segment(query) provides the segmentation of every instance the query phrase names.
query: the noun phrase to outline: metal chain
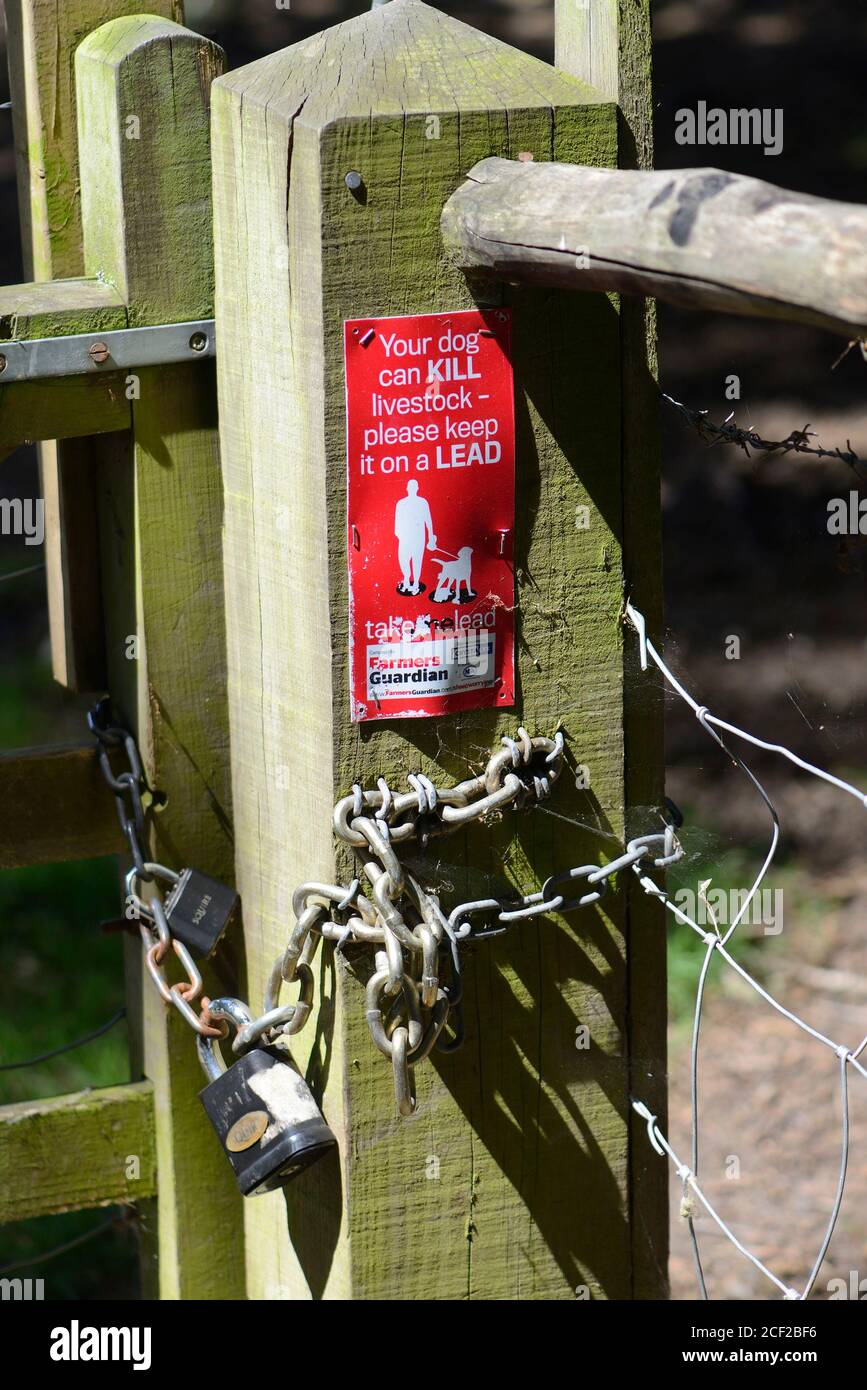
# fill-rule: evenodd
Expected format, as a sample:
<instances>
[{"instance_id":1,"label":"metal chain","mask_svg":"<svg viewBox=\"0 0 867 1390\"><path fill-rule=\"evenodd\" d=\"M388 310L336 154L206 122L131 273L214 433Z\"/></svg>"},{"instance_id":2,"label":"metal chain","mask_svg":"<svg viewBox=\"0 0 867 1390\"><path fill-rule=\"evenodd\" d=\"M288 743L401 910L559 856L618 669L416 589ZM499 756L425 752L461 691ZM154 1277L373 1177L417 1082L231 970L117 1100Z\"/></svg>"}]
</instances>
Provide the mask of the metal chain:
<instances>
[{"instance_id":1,"label":"metal chain","mask_svg":"<svg viewBox=\"0 0 867 1390\"><path fill-rule=\"evenodd\" d=\"M486 822L506 809L534 806L549 796L564 768L564 736L534 738L522 727L515 738L504 737L482 773L445 790L423 774L408 774L409 792L396 791L381 777L373 790L356 785L334 808L335 835L359 854L360 874L347 886L313 882L302 884L293 895L294 926L285 950L272 966L262 1017L238 1026L232 1049L241 1053L258 1041L275 1042L281 1034L295 1034L309 1018L312 981L308 964L319 938L332 941L341 953L350 942L375 945L375 968L366 985L365 1014L373 1044L392 1064L398 1113L410 1115L415 1107L415 1067L436 1047L449 1053L463 1044L461 944L495 935L521 921L552 913L566 913L599 901L617 871L640 864L662 868L683 856L674 831L682 821L674 806L664 832L631 840L625 853L606 866L586 865L549 878L540 891L514 901L489 899L461 904L446 918L436 893L427 890L399 859L395 848L413 841L423 847L433 838L452 833L474 821ZM472 916L496 911L499 927L473 932ZM298 982L299 1002L279 1006L281 985ZM587 893L567 892L581 878L588 882ZM449 1021L453 1036L444 1035Z\"/></svg>"},{"instance_id":2,"label":"metal chain","mask_svg":"<svg viewBox=\"0 0 867 1390\"><path fill-rule=\"evenodd\" d=\"M145 834L143 792L149 792L135 739L130 732L112 721L110 700L106 698L96 704L87 714L88 727L97 740L100 767L103 777L114 796L121 829L128 843L134 866L144 881L149 881L150 876L146 873L142 845ZM120 747L124 750L128 767L116 777L111 767L110 753Z\"/></svg>"},{"instance_id":3,"label":"metal chain","mask_svg":"<svg viewBox=\"0 0 867 1390\"><path fill-rule=\"evenodd\" d=\"M685 853L676 838L676 825L670 822L662 833L638 837L628 843L626 852L603 866L585 864L549 878L538 892L513 901L486 899L467 902L457 906L449 917L449 925L459 941L485 939L503 934L518 922L549 913L565 914L598 902L607 891L611 877L620 871L641 864L661 869L678 862ZM481 914L488 916L494 911L499 925L478 931L472 928L472 917ZM557 889L565 889L578 880L584 879L590 887L590 892L576 896L566 896Z\"/></svg>"},{"instance_id":4,"label":"metal chain","mask_svg":"<svg viewBox=\"0 0 867 1390\"><path fill-rule=\"evenodd\" d=\"M133 863L126 877L126 911L130 918L138 922L147 970L161 997L178 1010L189 1026L204 1037L218 1037L221 1031L210 1025L194 1008L202 989L202 978L186 946L171 935L158 879L175 885L179 876L165 866L146 860L143 845L146 840L145 800L152 801L152 792L145 777L137 744L132 734L113 719L110 702L106 697L87 713L88 727L97 740L101 772L115 799L120 825L128 844ZM171 951L175 954L186 975L186 980L169 985L162 966ZM116 776L111 765L111 753L122 748L128 767ZM139 883L150 885L151 895L146 902L136 890Z\"/></svg>"},{"instance_id":5,"label":"metal chain","mask_svg":"<svg viewBox=\"0 0 867 1390\"><path fill-rule=\"evenodd\" d=\"M422 772L407 775L408 791L395 791L382 776L372 790L358 784L334 807L334 833L358 854L361 872L348 886L309 881L296 888L292 900L294 925L285 949L273 964L266 985L263 1012L256 1018L242 999L201 997L202 979L186 947L171 935L159 881L175 886L178 874L144 857L144 797L148 792L135 739L111 718L108 701L101 701L87 718L99 745L100 767L114 796L133 862L127 876L127 910L138 922L148 971L162 998L177 1009L201 1038L226 1038L229 1023L236 1029L231 1048L238 1056L258 1045L274 1045L302 1030L312 1013L314 986L312 963L320 939L332 941L338 954L350 943L375 946L374 968L365 989L365 1016L374 1046L391 1062L399 1114L410 1115L415 1107L415 1067L434 1050L455 1051L463 1042L461 945L497 935L520 922L553 913L565 914L600 901L614 873L641 865L663 868L683 856L674 831L681 820L674 816L663 832L630 840L625 853L604 866L584 865L550 877L538 892L513 900L492 898L462 903L446 917L437 894L425 888L397 855L397 847L413 842L423 849L431 839L455 833L473 822L489 823L506 810L531 808L548 798L564 766L564 735L533 737L521 726L515 738L504 737L481 773L449 788L439 788ZM188 978L170 986L162 966L173 951ZM129 768L115 777L110 752L123 748ZM495 913L497 925L474 931L473 917ZM280 1002L284 985L299 990L293 1002ZM147 901L139 894L142 883L151 887Z\"/></svg>"}]
</instances>

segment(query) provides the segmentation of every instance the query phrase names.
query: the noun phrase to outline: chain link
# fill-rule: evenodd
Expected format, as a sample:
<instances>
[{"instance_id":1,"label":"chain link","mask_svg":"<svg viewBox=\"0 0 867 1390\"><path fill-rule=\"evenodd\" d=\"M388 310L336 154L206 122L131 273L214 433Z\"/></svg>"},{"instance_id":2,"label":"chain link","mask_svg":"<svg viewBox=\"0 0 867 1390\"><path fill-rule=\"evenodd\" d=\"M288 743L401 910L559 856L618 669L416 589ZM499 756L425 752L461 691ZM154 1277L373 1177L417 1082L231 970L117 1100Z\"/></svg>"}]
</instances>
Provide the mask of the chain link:
<instances>
[{"instance_id":1,"label":"chain link","mask_svg":"<svg viewBox=\"0 0 867 1390\"><path fill-rule=\"evenodd\" d=\"M464 1037L461 945L500 934L520 922L554 913L568 913L601 901L614 873L640 864L662 868L681 858L674 811L664 831L630 840L625 853L603 866L587 864L550 877L539 891L514 900L492 898L462 903L446 917L436 893L425 888L398 856L397 848L413 843L423 849L431 839L454 833L475 822L490 824L507 810L531 808L549 797L564 768L564 735L533 737L521 726L515 738L504 737L482 772L449 788L439 788L422 772L407 775L408 791L395 791L382 776L371 790L357 784L334 807L333 825L336 836L354 850L360 862L359 875L348 885L309 881L297 886L292 899L293 925L287 944L270 969L262 1013L256 1018L242 1000L200 998L202 979L186 947L171 935L159 883L175 886L178 874L144 857L144 794L147 788L134 738L111 720L108 702L103 700L87 718L99 745L100 767L114 796L133 862L126 879L127 901L139 923L147 968L160 994L198 1032L200 1058L216 1066L209 1042L227 1035L227 1023L235 1028L232 1051L241 1055L258 1045L274 1045L302 1030L312 1013L314 988L312 964L320 939L332 941L338 954L351 944L374 946L375 964L365 990L365 1016L374 1046L391 1062L398 1112L409 1116L415 1108L415 1068L436 1047L448 1053L460 1047ZM188 978L169 986L162 965L173 951ZM128 769L115 777L109 753L120 747L127 753ZM473 917L495 915L496 925L474 930ZM283 987L296 986L295 1001L281 1003ZM149 886L149 897L140 896L140 884Z\"/></svg>"},{"instance_id":2,"label":"chain link","mask_svg":"<svg viewBox=\"0 0 867 1390\"><path fill-rule=\"evenodd\" d=\"M145 777L137 744L132 734L114 721L108 698L97 703L87 714L88 727L97 740L99 761L103 777L114 796L121 828L127 841L133 863L126 876L126 912L138 923L147 971L162 998L177 1010L193 1030L205 1039L222 1035L195 1007L202 990L202 978L187 947L172 936L167 919L164 900L158 885L160 880L174 887L180 876L165 866L146 860L143 846L146 841L145 799L151 801L154 797ZM186 980L169 985L163 966L170 953L174 953L186 976ZM111 754L122 748L128 767L116 776L111 765ZM139 883L150 886L150 897L145 900L138 891Z\"/></svg>"},{"instance_id":3,"label":"chain link","mask_svg":"<svg viewBox=\"0 0 867 1390\"><path fill-rule=\"evenodd\" d=\"M129 847L135 869L144 881L150 881L145 866L142 844L146 836L143 793L150 793L144 774L136 742L132 734L112 721L110 701L106 698L96 704L87 714L88 727L97 740L100 769L104 779L114 796L120 826ZM112 770L110 753L120 748L124 750L128 768L116 776Z\"/></svg>"},{"instance_id":4,"label":"chain link","mask_svg":"<svg viewBox=\"0 0 867 1390\"><path fill-rule=\"evenodd\" d=\"M504 737L482 773L450 788L439 788L421 772L408 774L409 791L397 791L381 776L370 790L358 784L336 804L333 819L334 833L359 855L360 873L349 886L307 882L296 889L292 903L295 923L285 950L272 967L265 1013L237 1033L234 1048L241 1051L254 1040L274 1043L281 1033L295 1033L308 1018L306 977L301 972L316 938L331 940L341 952L349 943L375 945L375 968L366 985L365 1016L374 1046L392 1063L398 1112L408 1116L415 1108L415 1067L435 1048L448 1052L460 1048L464 1037L461 945L469 940L497 935L519 922L548 914L570 912L600 901L616 872L638 864L663 868L683 856L674 831L682 819L672 805L664 832L630 840L626 852L605 866L585 865L547 879L541 890L514 901L493 898L461 904L447 918L436 893L426 889L398 857L397 848L414 843L422 848L432 839L455 832L473 822L488 823L507 809L534 806L550 795L564 764L564 736L533 737L522 727L515 738ZM286 1006L285 1022L274 1007L281 982L297 982L302 987L300 1004ZM472 916L494 912L498 925L474 931ZM582 880L588 891L575 891Z\"/></svg>"}]
</instances>

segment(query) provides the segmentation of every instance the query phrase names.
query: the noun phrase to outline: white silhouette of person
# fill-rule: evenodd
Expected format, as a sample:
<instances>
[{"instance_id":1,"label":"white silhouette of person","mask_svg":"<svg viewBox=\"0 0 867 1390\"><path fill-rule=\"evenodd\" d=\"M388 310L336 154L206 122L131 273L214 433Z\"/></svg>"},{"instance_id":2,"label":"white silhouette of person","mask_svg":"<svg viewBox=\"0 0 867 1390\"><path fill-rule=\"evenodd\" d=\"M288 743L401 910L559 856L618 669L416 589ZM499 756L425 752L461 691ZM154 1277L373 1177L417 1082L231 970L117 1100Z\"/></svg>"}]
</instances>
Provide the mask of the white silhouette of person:
<instances>
[{"instance_id":1,"label":"white silhouette of person","mask_svg":"<svg viewBox=\"0 0 867 1390\"><path fill-rule=\"evenodd\" d=\"M407 495L398 501L395 510L395 533L398 543L398 557L403 581L398 586L398 592L409 595L416 595L422 591L421 576L425 547L431 550L438 549L428 502L418 495L419 483L415 480L410 480L407 485Z\"/></svg>"}]
</instances>

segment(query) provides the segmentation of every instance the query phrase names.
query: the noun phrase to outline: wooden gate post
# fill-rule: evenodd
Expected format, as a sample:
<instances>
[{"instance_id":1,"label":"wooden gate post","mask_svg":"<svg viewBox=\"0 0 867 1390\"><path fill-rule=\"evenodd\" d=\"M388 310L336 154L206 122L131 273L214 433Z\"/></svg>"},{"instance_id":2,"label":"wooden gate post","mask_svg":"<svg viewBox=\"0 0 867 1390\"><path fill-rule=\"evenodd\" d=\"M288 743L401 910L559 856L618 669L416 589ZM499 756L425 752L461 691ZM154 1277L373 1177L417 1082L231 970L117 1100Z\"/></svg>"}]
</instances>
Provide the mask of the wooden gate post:
<instances>
[{"instance_id":1,"label":"wooden gate post","mask_svg":"<svg viewBox=\"0 0 867 1390\"><path fill-rule=\"evenodd\" d=\"M150 785L167 795L166 808L153 817L151 857L174 868L190 865L230 882L233 869L228 753L221 550L222 503L212 363L145 368L126 380L132 415L132 436L107 436L100 446L98 480L110 693L117 709L137 735ZM92 33L77 50L77 72L83 231L87 273L112 283L126 302L130 327L210 318L213 301L209 134L210 84L224 63L219 47L171 21L145 15L114 20ZM196 1054L194 1033L175 1010L167 1008L141 969L141 944L133 939L128 952L128 1002L141 1070L153 1081L159 1182L159 1293L164 1299L243 1297L240 1200L232 1175L196 1097L205 1082Z\"/></svg>"},{"instance_id":2,"label":"wooden gate post","mask_svg":"<svg viewBox=\"0 0 867 1390\"><path fill-rule=\"evenodd\" d=\"M332 806L354 783L403 785L407 771L422 770L443 786L482 767L503 733L564 731L570 763L548 808L441 840L414 868L450 907L468 896L536 889L550 872L617 855L625 835L660 828L653 806L632 807L624 765L625 667L620 617L626 582L621 390L623 351L617 306L604 296L486 288L512 305L518 436L518 503L515 545L519 622L519 702L509 711L353 726L349 715L343 321L350 318L472 308L474 293L443 251L439 225L442 206L478 159L494 154L612 165L617 159L617 109L594 89L412 0L392 2L216 81L213 118L221 440L226 495L225 548L233 798L252 1001L258 1009L267 972L286 941L292 888L305 880L348 881L353 866L334 849ZM362 987L370 962L349 969L324 950L313 1023L293 1041L341 1144L341 1165L321 1165L279 1193L247 1203L248 1289L252 1297L397 1299L622 1298L664 1290L664 1272L649 1257L666 1246L661 1211L652 1206L641 1238L630 1197L631 1151L628 1114L634 1039L622 893L566 919L547 918L475 949L466 965L467 1045L418 1066L419 1109L411 1120L396 1117L390 1068L369 1040ZM657 1021L664 1016L664 996L642 999ZM576 764L589 768L590 790L579 790ZM640 1055L641 1073L654 1069L656 1058ZM589 1028L590 1049L578 1046L582 1024Z\"/></svg>"},{"instance_id":3,"label":"wooden gate post","mask_svg":"<svg viewBox=\"0 0 867 1390\"><path fill-rule=\"evenodd\" d=\"M624 573L630 594L642 594L649 632L659 634L662 623L662 576L659 395L657 387L656 301L625 297L620 301L622 390L621 397ZM556 66L593 85L606 98L618 103L617 167L647 169L653 164L652 44L651 0L555 0ZM655 907L633 882L628 885L627 928L631 1042L634 1082L660 1120L667 1115L667 981L665 936ZM642 1142L636 1115L631 1114L633 1154L630 1172L630 1196L635 1252L633 1296L656 1298L667 1288L668 1242L668 1177ZM650 682L624 679L624 752L628 802L636 806L658 804L664 793L664 755L660 680L654 672ZM634 653L626 653L626 673L634 672ZM660 698L647 699L655 682Z\"/></svg>"},{"instance_id":4,"label":"wooden gate post","mask_svg":"<svg viewBox=\"0 0 867 1390\"><path fill-rule=\"evenodd\" d=\"M36 282L82 276L84 263L81 222L75 99L74 59L77 46L93 30L109 20L140 11L143 0L66 0L59 5L39 0L6 0L5 8L18 181L19 210L26 277ZM92 441L85 438L39 444L40 468L46 519L45 552L52 662L55 680L74 689L97 690L104 684L105 672L96 520L95 467ZM176 20L182 18L182 0L148 0L147 11Z\"/></svg>"}]
</instances>

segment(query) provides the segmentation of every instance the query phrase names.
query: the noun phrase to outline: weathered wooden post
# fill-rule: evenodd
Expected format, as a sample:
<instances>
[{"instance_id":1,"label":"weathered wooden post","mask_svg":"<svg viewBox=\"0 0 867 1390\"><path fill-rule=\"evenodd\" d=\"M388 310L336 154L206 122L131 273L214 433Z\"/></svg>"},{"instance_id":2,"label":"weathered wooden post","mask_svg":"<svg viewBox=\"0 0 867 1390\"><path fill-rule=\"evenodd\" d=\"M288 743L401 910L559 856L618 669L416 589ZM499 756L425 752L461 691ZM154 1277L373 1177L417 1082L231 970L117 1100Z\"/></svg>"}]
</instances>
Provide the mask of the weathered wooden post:
<instances>
[{"instance_id":1,"label":"weathered wooden post","mask_svg":"<svg viewBox=\"0 0 867 1390\"><path fill-rule=\"evenodd\" d=\"M164 791L168 804L153 820L152 857L177 869L190 865L230 881L232 853L220 541L222 504L217 439L214 371L209 363L144 368L127 379L132 434L103 437L97 465L109 688L116 709L137 735L151 786ZM120 291L132 327L209 318L213 301L209 134L210 82L222 68L223 53L215 44L166 19L148 15L116 19L88 35L77 51L76 64L85 270ZM141 944L132 939L128 952L128 1001L136 1045L135 1066L153 1081L159 1186L158 1285L161 1298L229 1298L243 1296L238 1192L195 1096L204 1083L191 1030L142 977Z\"/></svg>"},{"instance_id":2,"label":"weathered wooden post","mask_svg":"<svg viewBox=\"0 0 867 1390\"><path fill-rule=\"evenodd\" d=\"M623 565L627 590L646 595L645 615L652 631L662 631L662 574L659 405L657 388L656 311L655 301L623 298L619 303L621 342L621 464L623 483ZM555 0L555 65L590 84L618 107L617 155L612 164L629 169L649 169L653 161L652 44L651 0L625 5L616 0ZM666 954L655 917L636 884L628 883L627 936L633 1074L648 1091L648 1102L659 1116L667 1113ZM632 1115L630 1196L634 1252L633 1298L656 1297L667 1287L668 1219L668 1181L648 1156ZM638 806L657 803L664 790L663 729L659 709L648 702L640 683L627 678L624 687L624 753L628 803ZM627 653L625 670L635 670Z\"/></svg>"},{"instance_id":3,"label":"weathered wooden post","mask_svg":"<svg viewBox=\"0 0 867 1390\"><path fill-rule=\"evenodd\" d=\"M81 218L75 98L74 54L84 37L108 20L139 12L142 0L68 0L62 5L46 5L40 0L6 0L5 7L18 179L19 209L25 272L32 281L61 280L82 275L84 264ZM55 679L81 691L101 688L105 675L96 518L94 451L91 440L85 437L42 442L39 449L46 522L46 558L52 662ZM175 20L182 18L181 0L155 0L146 7L151 13Z\"/></svg>"},{"instance_id":4,"label":"weathered wooden post","mask_svg":"<svg viewBox=\"0 0 867 1390\"><path fill-rule=\"evenodd\" d=\"M631 707L620 614L628 581L652 613L658 603L656 508L633 518L639 454L625 455L623 403L634 388L616 303L603 296L471 285L443 249L441 209L477 160L491 155L614 165L618 155L617 111L609 97L414 0L397 0L215 82L213 122L221 438L226 498L225 559L236 855L253 1007L291 926L291 891L303 881L348 882L354 869L332 838L332 807L354 784L404 786L407 772L426 772L439 787L468 776L522 723L533 734L565 734L569 765L545 810L476 825L412 858L415 873L451 907L463 899L536 890L554 871L615 857L627 836L659 828L659 718ZM637 1217L628 1101L635 1072L655 1102L661 1090L665 1008L662 929L620 891L568 918L546 917L474 949L466 965L466 1047L418 1065L419 1111L408 1119L395 1115L391 1070L370 1043L362 987L374 964L362 950L348 966L324 947L313 1024L295 1038L296 1053L342 1142L341 1165L321 1165L280 1193L246 1203L250 1297L484 1299L660 1296L666 1284L663 1178ZM517 429L517 509L502 544L517 577L517 692L502 706L432 718L352 722L347 548L369 543L347 529L344 321L471 310L476 302L510 307ZM473 484L468 472L453 475L455 506ZM396 566L391 545L371 560ZM383 479L383 509L398 495ZM427 478L417 456L408 481Z\"/></svg>"}]
</instances>

